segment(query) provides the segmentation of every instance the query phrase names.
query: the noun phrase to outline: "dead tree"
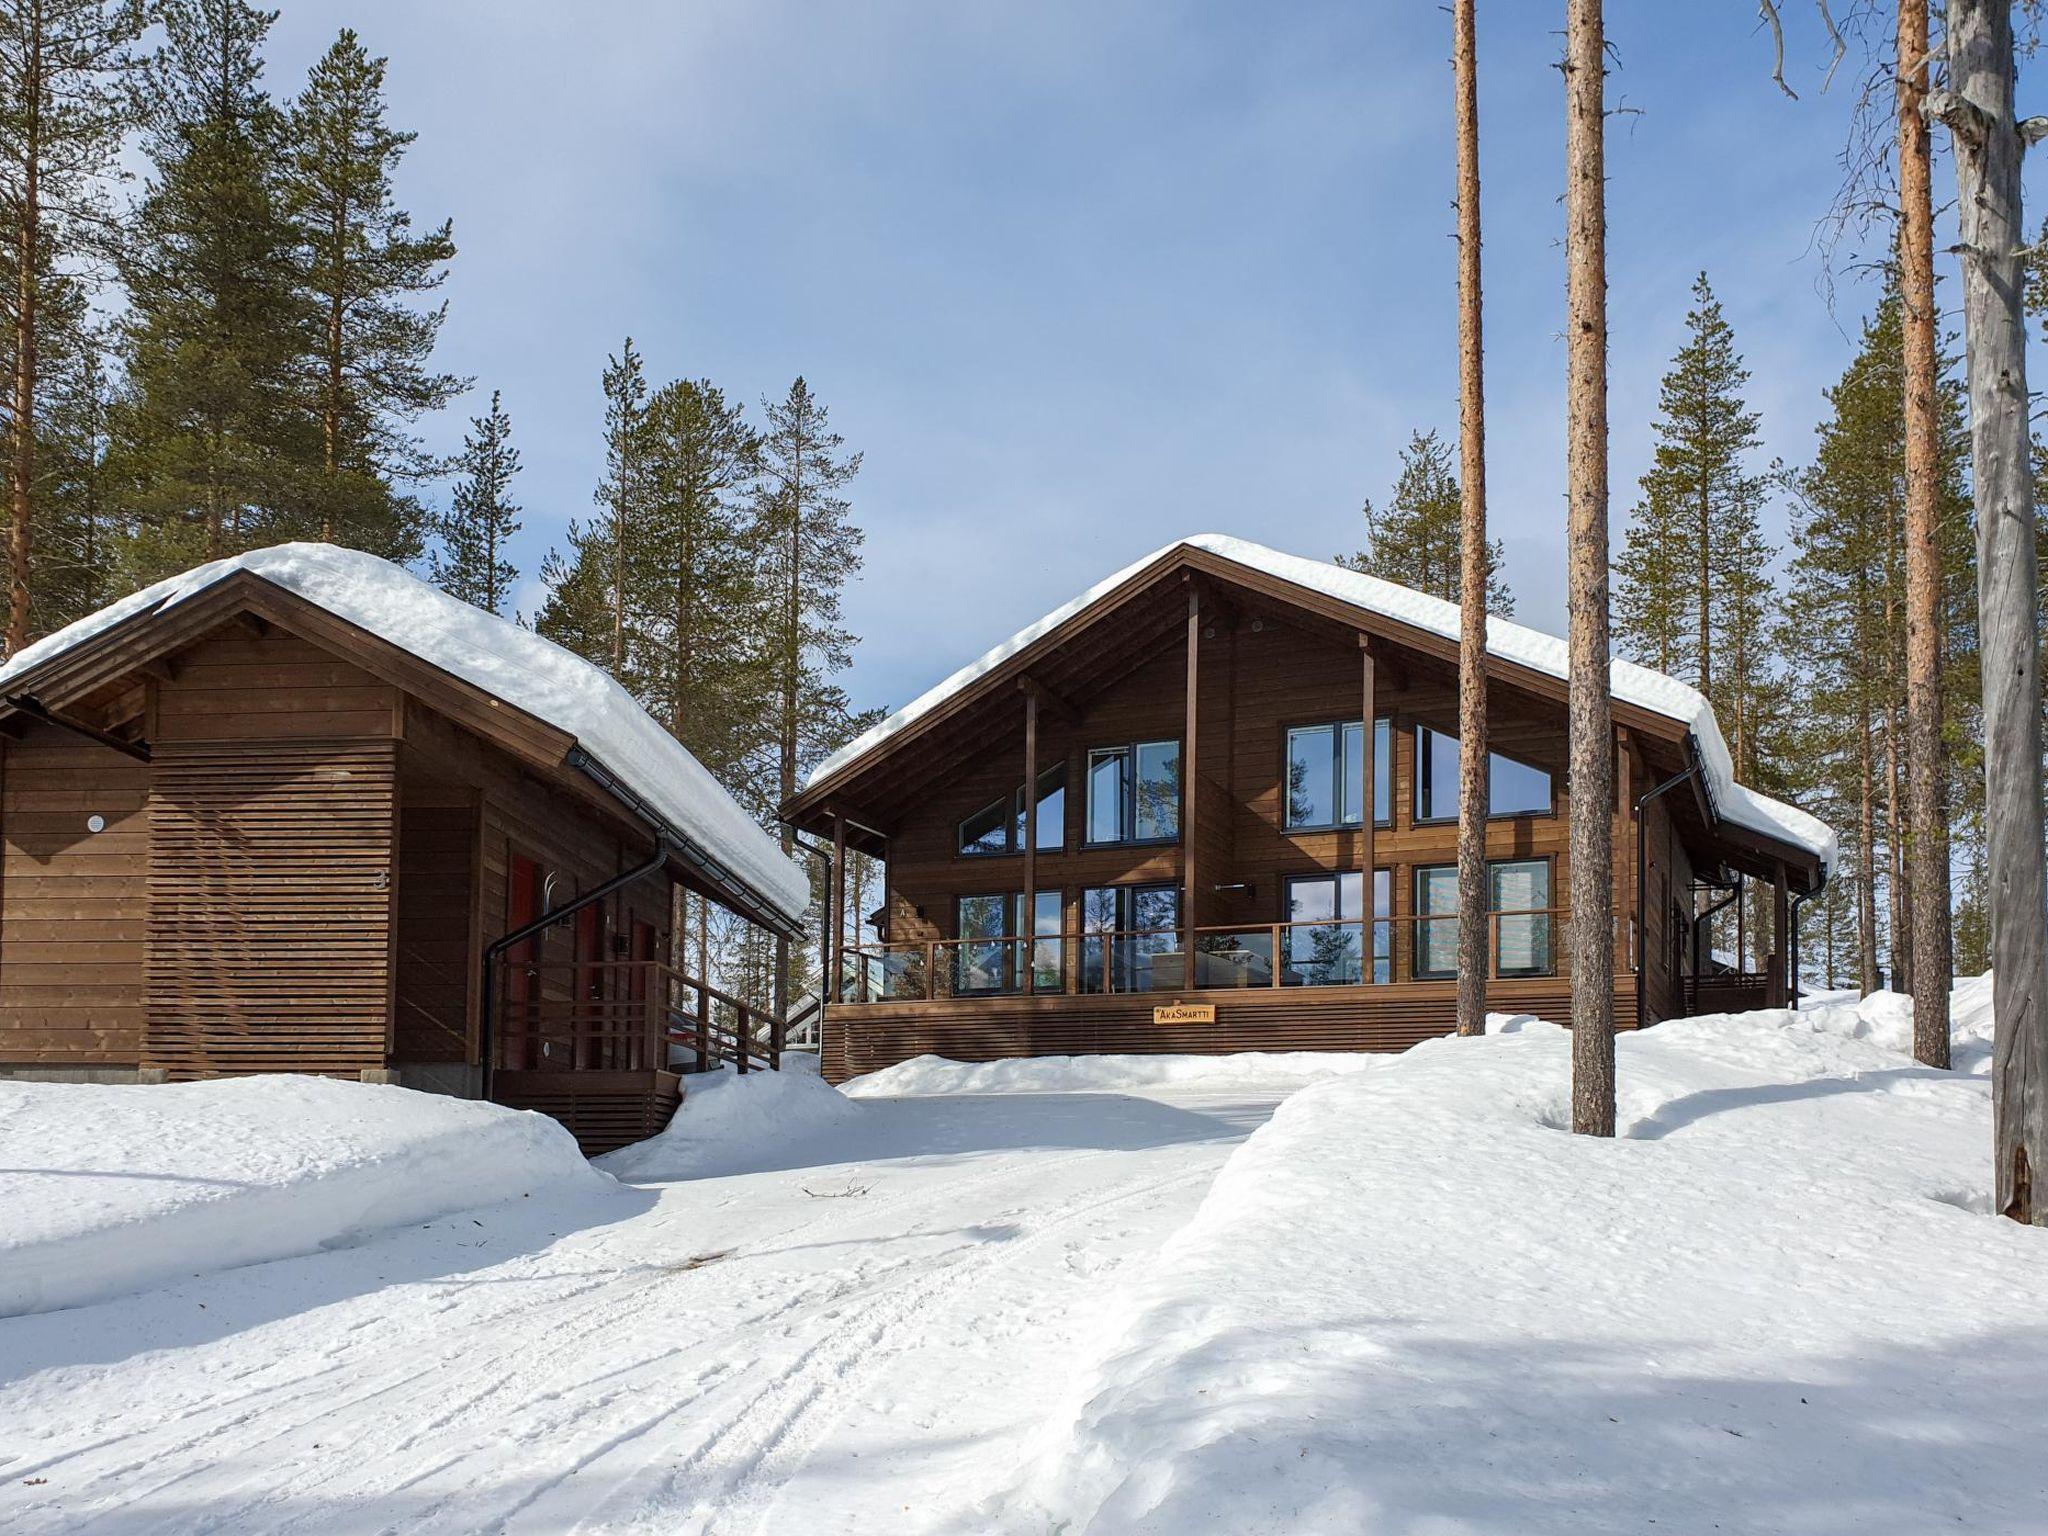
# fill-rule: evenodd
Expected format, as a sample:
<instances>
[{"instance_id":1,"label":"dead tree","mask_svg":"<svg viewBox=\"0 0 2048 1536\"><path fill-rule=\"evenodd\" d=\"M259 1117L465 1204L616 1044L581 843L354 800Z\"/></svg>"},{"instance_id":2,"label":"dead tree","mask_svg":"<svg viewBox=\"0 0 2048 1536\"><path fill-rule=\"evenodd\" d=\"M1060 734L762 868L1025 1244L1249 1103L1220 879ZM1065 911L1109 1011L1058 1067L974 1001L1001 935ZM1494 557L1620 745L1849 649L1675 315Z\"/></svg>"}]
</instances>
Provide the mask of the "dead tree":
<instances>
[{"instance_id":1,"label":"dead tree","mask_svg":"<svg viewBox=\"0 0 2048 1536\"><path fill-rule=\"evenodd\" d=\"M1943 711L1938 530L1939 460L1938 370L1933 268L1930 131L1924 111L1929 63L1928 0L1900 0L1898 30L1899 255L1903 337L1906 523L1907 727L1911 910L1911 982L1914 1001L1914 1055L1922 1064L1946 1069L1950 1064L1951 886L1941 729Z\"/></svg>"},{"instance_id":2,"label":"dead tree","mask_svg":"<svg viewBox=\"0 0 2048 1536\"><path fill-rule=\"evenodd\" d=\"M1458 844L1459 940L1456 1031L1467 1036L1484 1033L1486 982L1490 969L1489 880L1485 846L1489 758L1486 698L1486 598L1489 574L1485 476L1480 204L1474 0L1456 0L1454 11L1454 82L1456 106L1461 485L1459 732L1461 741Z\"/></svg>"},{"instance_id":3,"label":"dead tree","mask_svg":"<svg viewBox=\"0 0 2048 1536\"><path fill-rule=\"evenodd\" d=\"M1982 663L1995 1032L1993 1090L1996 1209L2015 1220L2048 1226L2048 1199L2034 1199L2034 1171L2048 1163L2048 869L2044 869L2034 496L2030 451L2023 300L2026 273L2021 182L2023 148L2048 133L2044 119L2014 120L2015 59L2010 0L1949 0L1946 19L1946 89L1932 94L1927 108L1950 132L1959 185L1960 248L1978 551L1979 640Z\"/></svg>"},{"instance_id":4,"label":"dead tree","mask_svg":"<svg viewBox=\"0 0 2048 1536\"><path fill-rule=\"evenodd\" d=\"M1568 454L1568 535L1570 850L1570 945L1573 1045L1573 1132L1612 1137L1615 1129L1612 908L1613 748L1610 689L1604 174L1604 32L1601 0L1568 0L1564 70L1567 94Z\"/></svg>"}]
</instances>

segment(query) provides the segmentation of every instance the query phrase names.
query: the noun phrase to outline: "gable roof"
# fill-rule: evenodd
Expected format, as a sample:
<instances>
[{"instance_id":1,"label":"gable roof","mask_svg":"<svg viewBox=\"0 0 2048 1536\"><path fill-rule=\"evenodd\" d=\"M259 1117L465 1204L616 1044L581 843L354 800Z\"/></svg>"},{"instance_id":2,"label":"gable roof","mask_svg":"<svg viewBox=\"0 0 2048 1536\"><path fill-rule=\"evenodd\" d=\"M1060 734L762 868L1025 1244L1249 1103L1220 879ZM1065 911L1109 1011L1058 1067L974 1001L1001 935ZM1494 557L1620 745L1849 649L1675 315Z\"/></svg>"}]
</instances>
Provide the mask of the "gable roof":
<instances>
[{"instance_id":1,"label":"gable roof","mask_svg":"<svg viewBox=\"0 0 2048 1536\"><path fill-rule=\"evenodd\" d=\"M1205 533L1178 540L1130 564L1010 637L876 724L817 765L806 782L806 792L832 780L1112 594L1166 570L1193 552L1333 600L1402 628L1456 643L1461 616L1457 604L1333 564L1291 555L1230 535ZM1798 808L1737 783L1731 755L1708 700L1693 687L1619 657L1610 663L1612 697L1682 726L1696 750L1710 804L1719 819L1813 855L1826 874L1839 857L1837 836L1823 821ZM1560 682L1569 680L1569 653L1565 640L1497 616L1488 616L1487 654Z\"/></svg>"},{"instance_id":2,"label":"gable roof","mask_svg":"<svg viewBox=\"0 0 2048 1536\"><path fill-rule=\"evenodd\" d=\"M379 557L324 544L299 543L274 546L197 567L122 599L23 649L0 667L0 694L94 641L173 609L241 574L268 582L574 738L575 750L688 843L736 877L768 909L799 928L810 902L810 880L691 754L605 672L549 640L446 594Z\"/></svg>"}]
</instances>

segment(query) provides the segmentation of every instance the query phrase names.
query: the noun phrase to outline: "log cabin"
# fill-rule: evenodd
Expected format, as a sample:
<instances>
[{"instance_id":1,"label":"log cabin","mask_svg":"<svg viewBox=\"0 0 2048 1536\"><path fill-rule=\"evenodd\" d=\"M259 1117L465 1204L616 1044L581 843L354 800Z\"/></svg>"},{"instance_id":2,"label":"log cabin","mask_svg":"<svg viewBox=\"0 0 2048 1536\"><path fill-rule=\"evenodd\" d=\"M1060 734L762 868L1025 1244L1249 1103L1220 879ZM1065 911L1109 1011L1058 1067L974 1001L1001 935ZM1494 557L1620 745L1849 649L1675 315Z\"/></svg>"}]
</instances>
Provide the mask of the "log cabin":
<instances>
[{"instance_id":1,"label":"log cabin","mask_svg":"<svg viewBox=\"0 0 2048 1536\"><path fill-rule=\"evenodd\" d=\"M1404 1048L1455 1024L1458 607L1391 583L1226 536L1201 534L1149 555L989 651L821 763L782 815L836 848L822 1056L835 1081L927 1052L968 1060L1047 1053ZM1711 706L1695 689L1620 659L1613 663L1615 1019L1624 1029L1683 1014L1783 1005L1794 987L1796 907L1820 890L1837 855L1834 835L1814 817L1738 784ZM1496 617L1489 622L1488 1008L1569 1017L1566 646L1555 638ZM1771 935L1755 970L1716 954L1710 920L1758 880L1770 891ZM882 861L882 896L874 912L846 914L845 850Z\"/></svg>"},{"instance_id":2,"label":"log cabin","mask_svg":"<svg viewBox=\"0 0 2048 1536\"><path fill-rule=\"evenodd\" d=\"M481 1097L557 1115L594 1152L654 1134L678 1104L687 1074L720 1061L777 1065L781 1023L682 969L671 946L678 891L716 903L785 938L801 939L812 883L681 745L603 672L533 633L449 597L380 559L323 545L284 545L213 563L154 586L22 650L0 674L0 1076L154 1082L277 1070L338 1075Z\"/></svg>"}]
</instances>

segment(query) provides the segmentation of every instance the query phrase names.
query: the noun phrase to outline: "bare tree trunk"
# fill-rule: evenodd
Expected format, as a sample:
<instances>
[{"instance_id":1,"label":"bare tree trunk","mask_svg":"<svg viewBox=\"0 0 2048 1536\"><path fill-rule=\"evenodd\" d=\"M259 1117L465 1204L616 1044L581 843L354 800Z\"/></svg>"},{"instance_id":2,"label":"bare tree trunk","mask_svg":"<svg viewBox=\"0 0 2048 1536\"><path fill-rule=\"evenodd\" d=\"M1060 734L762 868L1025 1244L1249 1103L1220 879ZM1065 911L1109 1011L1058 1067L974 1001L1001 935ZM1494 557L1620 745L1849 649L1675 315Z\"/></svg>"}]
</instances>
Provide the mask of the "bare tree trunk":
<instances>
[{"instance_id":1,"label":"bare tree trunk","mask_svg":"<svg viewBox=\"0 0 2048 1536\"><path fill-rule=\"evenodd\" d=\"M1573 1043L1573 1132L1612 1137L1615 1127L1612 910L1613 754L1609 665L1609 600L1604 177L1604 32L1601 0L1568 0L1564 70L1567 92L1568 449L1569 523L1570 936Z\"/></svg>"},{"instance_id":2,"label":"bare tree trunk","mask_svg":"<svg viewBox=\"0 0 2048 1536\"><path fill-rule=\"evenodd\" d=\"M1461 477L1459 732L1461 744L1458 843L1459 942L1456 1032L1465 1036L1483 1035L1489 962L1489 881L1485 847L1489 762L1486 698L1486 622L1487 564L1480 202L1474 0L1456 0L1454 11L1454 84L1456 104Z\"/></svg>"},{"instance_id":3,"label":"bare tree trunk","mask_svg":"<svg viewBox=\"0 0 2048 1536\"><path fill-rule=\"evenodd\" d=\"M2048 1162L2048 871L2044 871L2036 536L2026 380L2021 166L2023 139L2014 114L2015 61L2009 0L1949 0L1946 20L1947 80L1937 111L1950 129L1957 168L1978 560L1995 1026L1993 1081L1996 1208L2013 1219L2048 1226L2048 1200L2034 1197L2034 1170Z\"/></svg>"},{"instance_id":4,"label":"bare tree trunk","mask_svg":"<svg viewBox=\"0 0 2048 1536\"><path fill-rule=\"evenodd\" d=\"M28 18L29 33L22 41L23 77L19 83L22 107L22 193L17 215L17 308L15 318L15 356L8 551L10 582L6 651L12 656L29 644L32 535L32 492L34 483L38 347L37 277L40 236L41 107L44 90L41 6L31 6Z\"/></svg>"},{"instance_id":5,"label":"bare tree trunk","mask_svg":"<svg viewBox=\"0 0 2048 1536\"><path fill-rule=\"evenodd\" d=\"M1875 882L1874 752L1870 722L1866 711L1859 740L1860 787L1859 794L1859 861L1858 918L1859 982L1862 991L1869 994L1879 986Z\"/></svg>"},{"instance_id":6,"label":"bare tree trunk","mask_svg":"<svg viewBox=\"0 0 2048 1536\"><path fill-rule=\"evenodd\" d=\"M1899 110L1900 256L1905 396L1906 575L1909 828L1914 1055L1921 1064L1950 1067L1949 997L1953 964L1950 856L1941 732L1943 709L1939 553L1937 548L1939 453L1936 326L1932 255L1931 145L1924 108L1927 86L1928 0L1899 0Z\"/></svg>"}]
</instances>

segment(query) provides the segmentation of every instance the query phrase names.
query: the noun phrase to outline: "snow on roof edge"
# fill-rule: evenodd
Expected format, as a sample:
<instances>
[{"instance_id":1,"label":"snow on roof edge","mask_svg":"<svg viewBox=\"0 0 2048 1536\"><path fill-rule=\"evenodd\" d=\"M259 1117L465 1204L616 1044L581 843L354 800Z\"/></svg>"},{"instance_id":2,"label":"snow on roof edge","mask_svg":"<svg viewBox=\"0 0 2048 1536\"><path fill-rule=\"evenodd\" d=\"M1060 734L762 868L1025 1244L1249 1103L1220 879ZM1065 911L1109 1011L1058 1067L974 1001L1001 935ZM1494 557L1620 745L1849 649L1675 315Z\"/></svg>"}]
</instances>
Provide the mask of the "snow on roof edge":
<instances>
[{"instance_id":1,"label":"snow on roof edge","mask_svg":"<svg viewBox=\"0 0 2048 1536\"><path fill-rule=\"evenodd\" d=\"M1458 605L1345 567L1284 553L1231 535L1204 533L1174 541L1123 567L958 670L821 761L806 779L806 788L815 786L916 722L1125 583L1183 548L1200 550L1452 641L1459 637ZM1829 873L1840 855L1834 830L1811 814L1737 783L1731 756L1708 700L1691 686L1618 657L1610 663L1612 697L1686 725L1697 742L1712 804L1722 819L1813 853ZM1487 653L1564 681L1568 676L1568 648L1564 640L1495 615L1488 615Z\"/></svg>"},{"instance_id":2,"label":"snow on roof edge","mask_svg":"<svg viewBox=\"0 0 2048 1536\"><path fill-rule=\"evenodd\" d=\"M26 647L0 667L0 687L126 621L170 608L245 570L419 656L426 661L572 735L581 748L782 917L800 925L811 902L809 876L758 826L709 772L608 674L550 640L439 591L393 563L365 553L313 542L277 545L197 566L117 601Z\"/></svg>"}]
</instances>

